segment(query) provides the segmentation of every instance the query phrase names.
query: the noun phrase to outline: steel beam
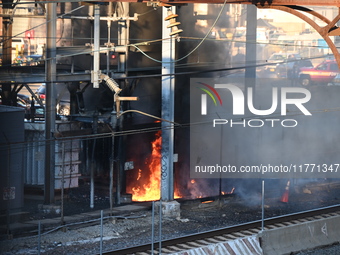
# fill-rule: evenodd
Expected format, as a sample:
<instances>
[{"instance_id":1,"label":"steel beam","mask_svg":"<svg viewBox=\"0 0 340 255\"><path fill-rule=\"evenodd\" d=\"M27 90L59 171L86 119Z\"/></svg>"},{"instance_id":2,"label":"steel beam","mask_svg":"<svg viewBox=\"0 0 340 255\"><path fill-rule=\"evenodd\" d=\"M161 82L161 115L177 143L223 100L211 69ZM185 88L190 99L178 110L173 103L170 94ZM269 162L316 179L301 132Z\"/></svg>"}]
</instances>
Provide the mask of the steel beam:
<instances>
[{"instance_id":1,"label":"steel beam","mask_svg":"<svg viewBox=\"0 0 340 255\"><path fill-rule=\"evenodd\" d=\"M323 38L326 42L331 50L335 58L340 70L340 54L337 48L333 42L330 38L330 33L331 29L335 27L337 23L340 19L340 7L338 10L338 15L332 20L330 20L318 13L312 10L310 10L306 8L298 8L295 6L267 6L265 7L260 7L260 8L280 10L280 11L284 11L291 14L296 16L303 20L313 27ZM313 20L303 13L303 12L307 13L321 20L327 24L324 27L320 26Z\"/></svg>"},{"instance_id":2,"label":"steel beam","mask_svg":"<svg viewBox=\"0 0 340 255\"><path fill-rule=\"evenodd\" d=\"M246 57L245 55L246 62L246 66L252 66L245 69L245 81L246 87L255 87L256 70L255 63L256 65L257 53L257 35L256 31L257 29L257 8L253 6L249 5L247 7L247 22L246 29L247 27L246 38Z\"/></svg>"},{"instance_id":3,"label":"steel beam","mask_svg":"<svg viewBox=\"0 0 340 255\"><path fill-rule=\"evenodd\" d=\"M100 1L96 1L96 3L105 2L141 2L153 4L164 5L174 5L178 4L197 3L220 4L225 2L224 0L160 0L156 1L144 0L104 0ZM340 0L271 0L271 5L280 5L278 6L287 5L311 6L336 6L340 7ZM268 1L260 0L247 1L245 0L226 0L227 4L252 4L257 3L255 4L261 5L262 2L264 5L268 5ZM58 0L58 2L80 2L77 0ZM56 0L42 0L39 2L47 2L54 1Z\"/></svg>"}]
</instances>

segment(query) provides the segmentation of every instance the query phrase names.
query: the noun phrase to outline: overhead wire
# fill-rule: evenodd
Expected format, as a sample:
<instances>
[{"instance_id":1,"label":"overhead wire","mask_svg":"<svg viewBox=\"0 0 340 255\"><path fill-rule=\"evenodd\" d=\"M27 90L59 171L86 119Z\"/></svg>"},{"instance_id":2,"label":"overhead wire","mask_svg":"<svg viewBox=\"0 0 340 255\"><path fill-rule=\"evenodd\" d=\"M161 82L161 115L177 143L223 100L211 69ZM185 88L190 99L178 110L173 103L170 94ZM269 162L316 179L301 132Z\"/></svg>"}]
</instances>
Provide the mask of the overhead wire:
<instances>
[{"instance_id":1,"label":"overhead wire","mask_svg":"<svg viewBox=\"0 0 340 255\"><path fill-rule=\"evenodd\" d=\"M49 0L47 1L43 1L38 3L46 4L53 3L79 3L79 1L77 0ZM24 5L29 4L36 4L37 2L38 1L24 1L26 2L21 2L15 3L20 5L20 4ZM93 3L93 0L83 0L80 2L86 2ZM2 3L5 1L3 1L0 3L0 7L2 7L6 5L6 3Z\"/></svg>"},{"instance_id":2,"label":"overhead wire","mask_svg":"<svg viewBox=\"0 0 340 255\"><path fill-rule=\"evenodd\" d=\"M17 34L11 37L12 38L18 37L18 36L23 34L28 31L32 30L47 24L51 22L52 21L54 20L52 18L51 20L47 20L44 22L29 29L25 30L24 31ZM64 16L80 9L84 7L85 6L80 6L76 8L58 16L57 16L55 20L56 20L63 17ZM7 39L3 41L9 40Z\"/></svg>"},{"instance_id":3,"label":"overhead wire","mask_svg":"<svg viewBox=\"0 0 340 255\"><path fill-rule=\"evenodd\" d=\"M94 139L103 138L117 137L131 135L142 134L147 133L174 129L189 128L192 126L205 125L211 123L211 121L205 121L203 122L174 123L168 126L161 127L161 126L145 128L141 129L137 129L118 131L111 130L111 132L96 134L89 134L85 135L68 137L52 138L48 140L47 139L40 141L43 145L46 141L55 142L59 141L78 140L90 140ZM339 107L308 110L313 114L318 114L336 112L340 112L340 105ZM0 148L2 147L6 147L10 145L26 145L32 143L27 141L22 142L6 143L0 144ZM282 118L283 116L274 114L275 115L259 117L257 115L256 118L260 120L265 119ZM285 115L287 117L299 116L303 116L304 114L298 111L289 111L289 114ZM244 116L246 117L241 117L229 119L227 120L236 121L243 120L247 120L253 118L250 116Z\"/></svg>"},{"instance_id":4,"label":"overhead wire","mask_svg":"<svg viewBox=\"0 0 340 255\"><path fill-rule=\"evenodd\" d=\"M225 0L220 11L217 16L214 22L206 34L203 38L194 49L192 49L189 53L182 57L176 60L170 61L164 61L153 58L147 54L136 45L134 44L130 45L132 46L139 50L143 55L154 61L158 63L172 63L181 61L185 59L191 55L193 53L200 47L210 34L212 30L215 26L221 16L227 2L227 0Z\"/></svg>"},{"instance_id":5,"label":"overhead wire","mask_svg":"<svg viewBox=\"0 0 340 255\"><path fill-rule=\"evenodd\" d=\"M218 21L223 11L226 4L227 0L225 0L220 11L213 24L210 28L209 30L203 38L187 37L180 37L182 38L196 40L201 40L196 47L187 54L179 59L170 62L178 62L188 57L189 56L200 47L205 40L211 40L220 41L233 42L246 43L246 41L239 41L227 39L228 40L220 40L207 38ZM158 63L165 63L161 61L154 58L153 58L146 53L142 50L141 50L139 46L142 45L148 45L152 43L159 42L165 40L169 40L169 38L165 38L163 39L159 39L141 42L136 44L132 44L124 45L124 47L130 47L128 46L134 47L140 51L143 55L152 60ZM87 52L65 55L61 57L71 57L84 54L90 54L94 52L92 49ZM27 31L31 30L43 25L48 24L46 23L53 21L51 20L43 23L34 27L17 34L12 37L16 37L26 32ZM83 7L84 6L80 6L80 7L58 16L57 19L62 17L79 9ZM260 43L263 44L268 44L282 46L286 46L286 44L273 43ZM138 15L144 15L152 11L154 11L154 9L147 12ZM114 50L115 46L108 49ZM255 43L260 44L259 42L249 42L251 43ZM45 59L45 61L47 60L51 60L49 59ZM314 46L317 47L319 46Z\"/></svg>"}]
</instances>

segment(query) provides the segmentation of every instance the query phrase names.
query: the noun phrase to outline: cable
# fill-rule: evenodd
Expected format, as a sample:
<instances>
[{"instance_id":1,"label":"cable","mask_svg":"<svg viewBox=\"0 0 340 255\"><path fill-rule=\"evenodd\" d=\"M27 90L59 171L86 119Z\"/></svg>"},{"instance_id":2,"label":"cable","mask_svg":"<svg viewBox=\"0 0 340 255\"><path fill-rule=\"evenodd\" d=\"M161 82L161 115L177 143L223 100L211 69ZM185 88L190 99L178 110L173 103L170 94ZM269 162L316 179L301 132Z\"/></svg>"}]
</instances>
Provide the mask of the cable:
<instances>
[{"instance_id":1,"label":"cable","mask_svg":"<svg viewBox=\"0 0 340 255\"><path fill-rule=\"evenodd\" d=\"M157 10L159 7L155 7L157 8L153 8L153 9L146 12L145 13L137 14L138 16L142 16Z\"/></svg>"},{"instance_id":2,"label":"cable","mask_svg":"<svg viewBox=\"0 0 340 255\"><path fill-rule=\"evenodd\" d=\"M25 33L26 32L34 29L41 26L45 25L53 20L49 20L45 22L31 28L17 34L11 37L12 38L14 38ZM85 6L80 6L68 12L56 17L56 19L62 18L64 16L80 9L84 7Z\"/></svg>"},{"instance_id":3,"label":"cable","mask_svg":"<svg viewBox=\"0 0 340 255\"><path fill-rule=\"evenodd\" d=\"M214 22L207 33L194 49L192 50L186 55L176 60L167 62L158 60L154 58L153 58L140 49L137 45L133 44L130 45L134 47L137 49L145 56L154 61L158 63L172 63L181 61L187 58L188 57L200 47L209 35L215 26L219 19L225 7L227 0L225 0L221 9Z\"/></svg>"},{"instance_id":4,"label":"cable","mask_svg":"<svg viewBox=\"0 0 340 255\"><path fill-rule=\"evenodd\" d=\"M63 18L62 20L61 33L60 37L56 40L56 44L60 42L63 37L65 25L65 22Z\"/></svg>"},{"instance_id":5,"label":"cable","mask_svg":"<svg viewBox=\"0 0 340 255\"><path fill-rule=\"evenodd\" d=\"M89 140L103 138L107 138L116 136L116 137L129 135L133 135L145 133L155 132L165 130L181 128L187 128L193 126L201 125L211 123L208 121L206 122L200 122L178 123L174 123L177 125L171 125L164 127L153 127L141 129L126 130L117 132L111 131L113 132L107 133L95 134L80 136L65 137L59 138L50 139L49 141L56 141L65 140L63 141L72 140ZM340 106L335 108L318 109L310 110L311 113L316 114L335 112L340 112ZM296 111L291 111L289 115L287 113L286 117L298 116L302 116L303 113ZM283 117L280 115L273 115L269 117L268 116L264 117L257 117L257 119L263 119ZM24 145L32 143L26 141L24 142L20 142L10 143L10 145ZM253 117L248 116L244 117L231 119L235 121L240 120L246 119L245 120L252 118ZM0 147L4 146L5 147L9 145L5 143L1 143ZM44 140L40 141L43 145L48 140Z\"/></svg>"},{"instance_id":6,"label":"cable","mask_svg":"<svg viewBox=\"0 0 340 255\"><path fill-rule=\"evenodd\" d=\"M47 0L49 1L39 2L40 3L48 4L51 3L66 3L64 2L71 3L81 3L77 0L69 0L65 1L65 0L60 1L62 0L58 0L52 1L54 0ZM38 3L35 1L29 2L30 1L25 2L27 1L18 3L19 4L25 5L30 4L34 4ZM93 3L93 1L91 0L83 0L80 2L88 2ZM2 2L4 2L3 0L0 4L0 7L5 6L3 5L7 5Z\"/></svg>"},{"instance_id":7,"label":"cable","mask_svg":"<svg viewBox=\"0 0 340 255\"><path fill-rule=\"evenodd\" d=\"M43 233L39 235L42 236L43 236L58 230L65 227L78 225L90 223L91 223L102 220L100 219L102 218L99 218L95 219L86 221L71 223L59 226ZM143 215L137 216L109 216L103 217L103 220L114 218L119 219L133 219L145 217L147 216L144 213ZM16 239L23 240L36 237L39 236L38 233L37 235L33 235L28 237L20 237Z\"/></svg>"},{"instance_id":8,"label":"cable","mask_svg":"<svg viewBox=\"0 0 340 255\"><path fill-rule=\"evenodd\" d=\"M136 110L125 110L127 111L123 111L122 113L117 113L117 118L118 118L124 114L131 112L139 113L140 114L153 118L163 121L171 123L177 125L181 125L175 122L164 119L150 114L148 114L144 112Z\"/></svg>"}]
</instances>

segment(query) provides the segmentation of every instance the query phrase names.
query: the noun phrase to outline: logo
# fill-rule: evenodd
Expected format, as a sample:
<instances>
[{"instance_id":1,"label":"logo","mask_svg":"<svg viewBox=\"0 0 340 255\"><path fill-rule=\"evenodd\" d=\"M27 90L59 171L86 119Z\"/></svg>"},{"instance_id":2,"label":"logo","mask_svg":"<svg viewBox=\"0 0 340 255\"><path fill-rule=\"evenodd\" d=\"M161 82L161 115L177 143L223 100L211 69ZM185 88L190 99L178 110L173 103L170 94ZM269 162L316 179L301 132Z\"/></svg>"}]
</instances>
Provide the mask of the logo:
<instances>
[{"instance_id":1,"label":"logo","mask_svg":"<svg viewBox=\"0 0 340 255\"><path fill-rule=\"evenodd\" d=\"M207 115L207 95L210 96L216 107L217 105L217 97L222 107L222 100L216 89L224 89L231 93L232 97L232 111L233 115L245 115L245 107L247 106L249 111L256 116L267 116L272 114L279 108L281 111L281 116L287 116L287 105L293 105L299 109L304 115L312 115L303 104L307 103L311 99L311 95L310 91L304 88L290 87L283 87L281 88L273 87L271 93L271 106L267 109L256 109L254 105L254 93L253 88L249 87L245 92L235 85L229 84L215 84L214 87L204 83L198 82L208 88L199 88L207 94L201 94L201 115ZM265 121L258 119L248 120L248 126L255 127L262 127L266 121L270 122L272 127L274 127L274 119L265 119ZM232 126L233 120L219 119L214 119L213 126L230 123ZM297 126L297 121L290 119L286 121L295 122L291 127ZM235 124L240 124L244 126L246 125L246 120L244 120L240 123L233 123ZM286 120L281 121L283 127ZM250 124L258 121L258 125ZM275 121L279 121L276 118Z\"/></svg>"},{"instance_id":2,"label":"logo","mask_svg":"<svg viewBox=\"0 0 340 255\"><path fill-rule=\"evenodd\" d=\"M201 97L202 104L201 105L201 111L202 115L206 115L207 113L207 95L211 96L210 97L213 101L215 106L217 106L217 102L216 97L222 107L222 100L220 96L216 90L211 86L207 84L202 82L197 82L200 84L206 87L207 88L198 88L200 89L206 93L207 94L202 94Z\"/></svg>"}]
</instances>

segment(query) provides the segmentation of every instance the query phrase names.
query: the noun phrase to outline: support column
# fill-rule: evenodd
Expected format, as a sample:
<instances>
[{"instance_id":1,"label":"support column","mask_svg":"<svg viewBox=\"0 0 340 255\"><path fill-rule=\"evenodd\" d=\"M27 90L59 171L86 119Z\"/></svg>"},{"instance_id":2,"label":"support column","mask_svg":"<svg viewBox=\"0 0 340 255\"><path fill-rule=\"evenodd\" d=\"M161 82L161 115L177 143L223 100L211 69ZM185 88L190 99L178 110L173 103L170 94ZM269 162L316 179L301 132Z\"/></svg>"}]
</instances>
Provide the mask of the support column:
<instances>
[{"instance_id":1,"label":"support column","mask_svg":"<svg viewBox=\"0 0 340 255\"><path fill-rule=\"evenodd\" d=\"M118 45L125 46L124 52L119 52L118 65L118 72L121 77L127 77L127 63L128 49L127 45L129 44L129 30L130 26L129 15L129 11L130 3L126 2L122 2L117 9L119 18L118 23ZM115 155L116 162L115 166L117 175L116 200L116 204L121 204L121 194L124 194L126 191L126 178L124 169L124 165L125 155L124 153L126 141L126 136L118 136L114 137L115 151ZM121 117L117 120L115 130L117 132L123 130L124 119ZM121 108L122 109L116 108L117 114L119 113L121 109L123 110L127 103L123 102L120 102ZM127 80L125 80L120 82L120 87L124 88L127 84Z\"/></svg>"},{"instance_id":2,"label":"support column","mask_svg":"<svg viewBox=\"0 0 340 255\"><path fill-rule=\"evenodd\" d=\"M99 88L99 84L100 64L100 5L96 4L94 6L94 42L93 51L94 49L93 56L93 68L92 79L93 87L95 88Z\"/></svg>"},{"instance_id":3,"label":"support column","mask_svg":"<svg viewBox=\"0 0 340 255\"><path fill-rule=\"evenodd\" d=\"M56 11L56 3L47 3L47 14L46 21L47 19L46 60L46 94L45 117L45 140L46 138L45 147L45 175L44 200L45 204L53 204L55 199L54 194L55 166L55 151L53 139L54 140L56 107L55 102L54 87L56 79L56 22L57 18Z\"/></svg>"},{"instance_id":4,"label":"support column","mask_svg":"<svg viewBox=\"0 0 340 255\"><path fill-rule=\"evenodd\" d=\"M121 8L119 8L118 13L119 17L121 18L118 22L118 45L122 46L123 44L124 46L129 44L129 22L130 24L129 17L129 3L127 2L122 2L121 4ZM125 47L125 52L121 53L119 53L118 72L121 73L125 73L126 75L126 64L128 51L128 47Z\"/></svg>"},{"instance_id":5,"label":"support column","mask_svg":"<svg viewBox=\"0 0 340 255\"><path fill-rule=\"evenodd\" d=\"M2 57L2 66L7 68L11 68L12 58L12 26L13 20L9 17L3 17L2 20L3 30L3 34ZM13 105L11 94L11 84L5 83L3 83L2 86L1 96L3 105ZM3 5L2 9L4 15L5 14L11 15L13 12L13 1L3 1Z\"/></svg>"},{"instance_id":6,"label":"support column","mask_svg":"<svg viewBox=\"0 0 340 255\"><path fill-rule=\"evenodd\" d=\"M173 125L163 121L162 124L162 138L161 161L161 201L169 201L174 199L174 191L173 168L173 150L174 132ZM162 74L174 74L174 68L175 46L175 40L172 36L171 39L165 39L170 37L169 35L170 31L167 27L168 22L164 20L168 15L167 8L163 8L162 35ZM161 114L162 118L174 122L174 99L175 79L174 75L162 76L162 112ZM175 7L170 7L175 15L176 10Z\"/></svg>"},{"instance_id":7,"label":"support column","mask_svg":"<svg viewBox=\"0 0 340 255\"><path fill-rule=\"evenodd\" d=\"M257 48L257 40L256 36L257 24L257 10L256 6L252 5L247 5L247 12L246 39L246 57L245 55L246 62L246 66L255 66L246 68L245 73L245 83L246 87L255 87L256 70L255 63L256 65L257 55L256 56Z\"/></svg>"}]
</instances>

